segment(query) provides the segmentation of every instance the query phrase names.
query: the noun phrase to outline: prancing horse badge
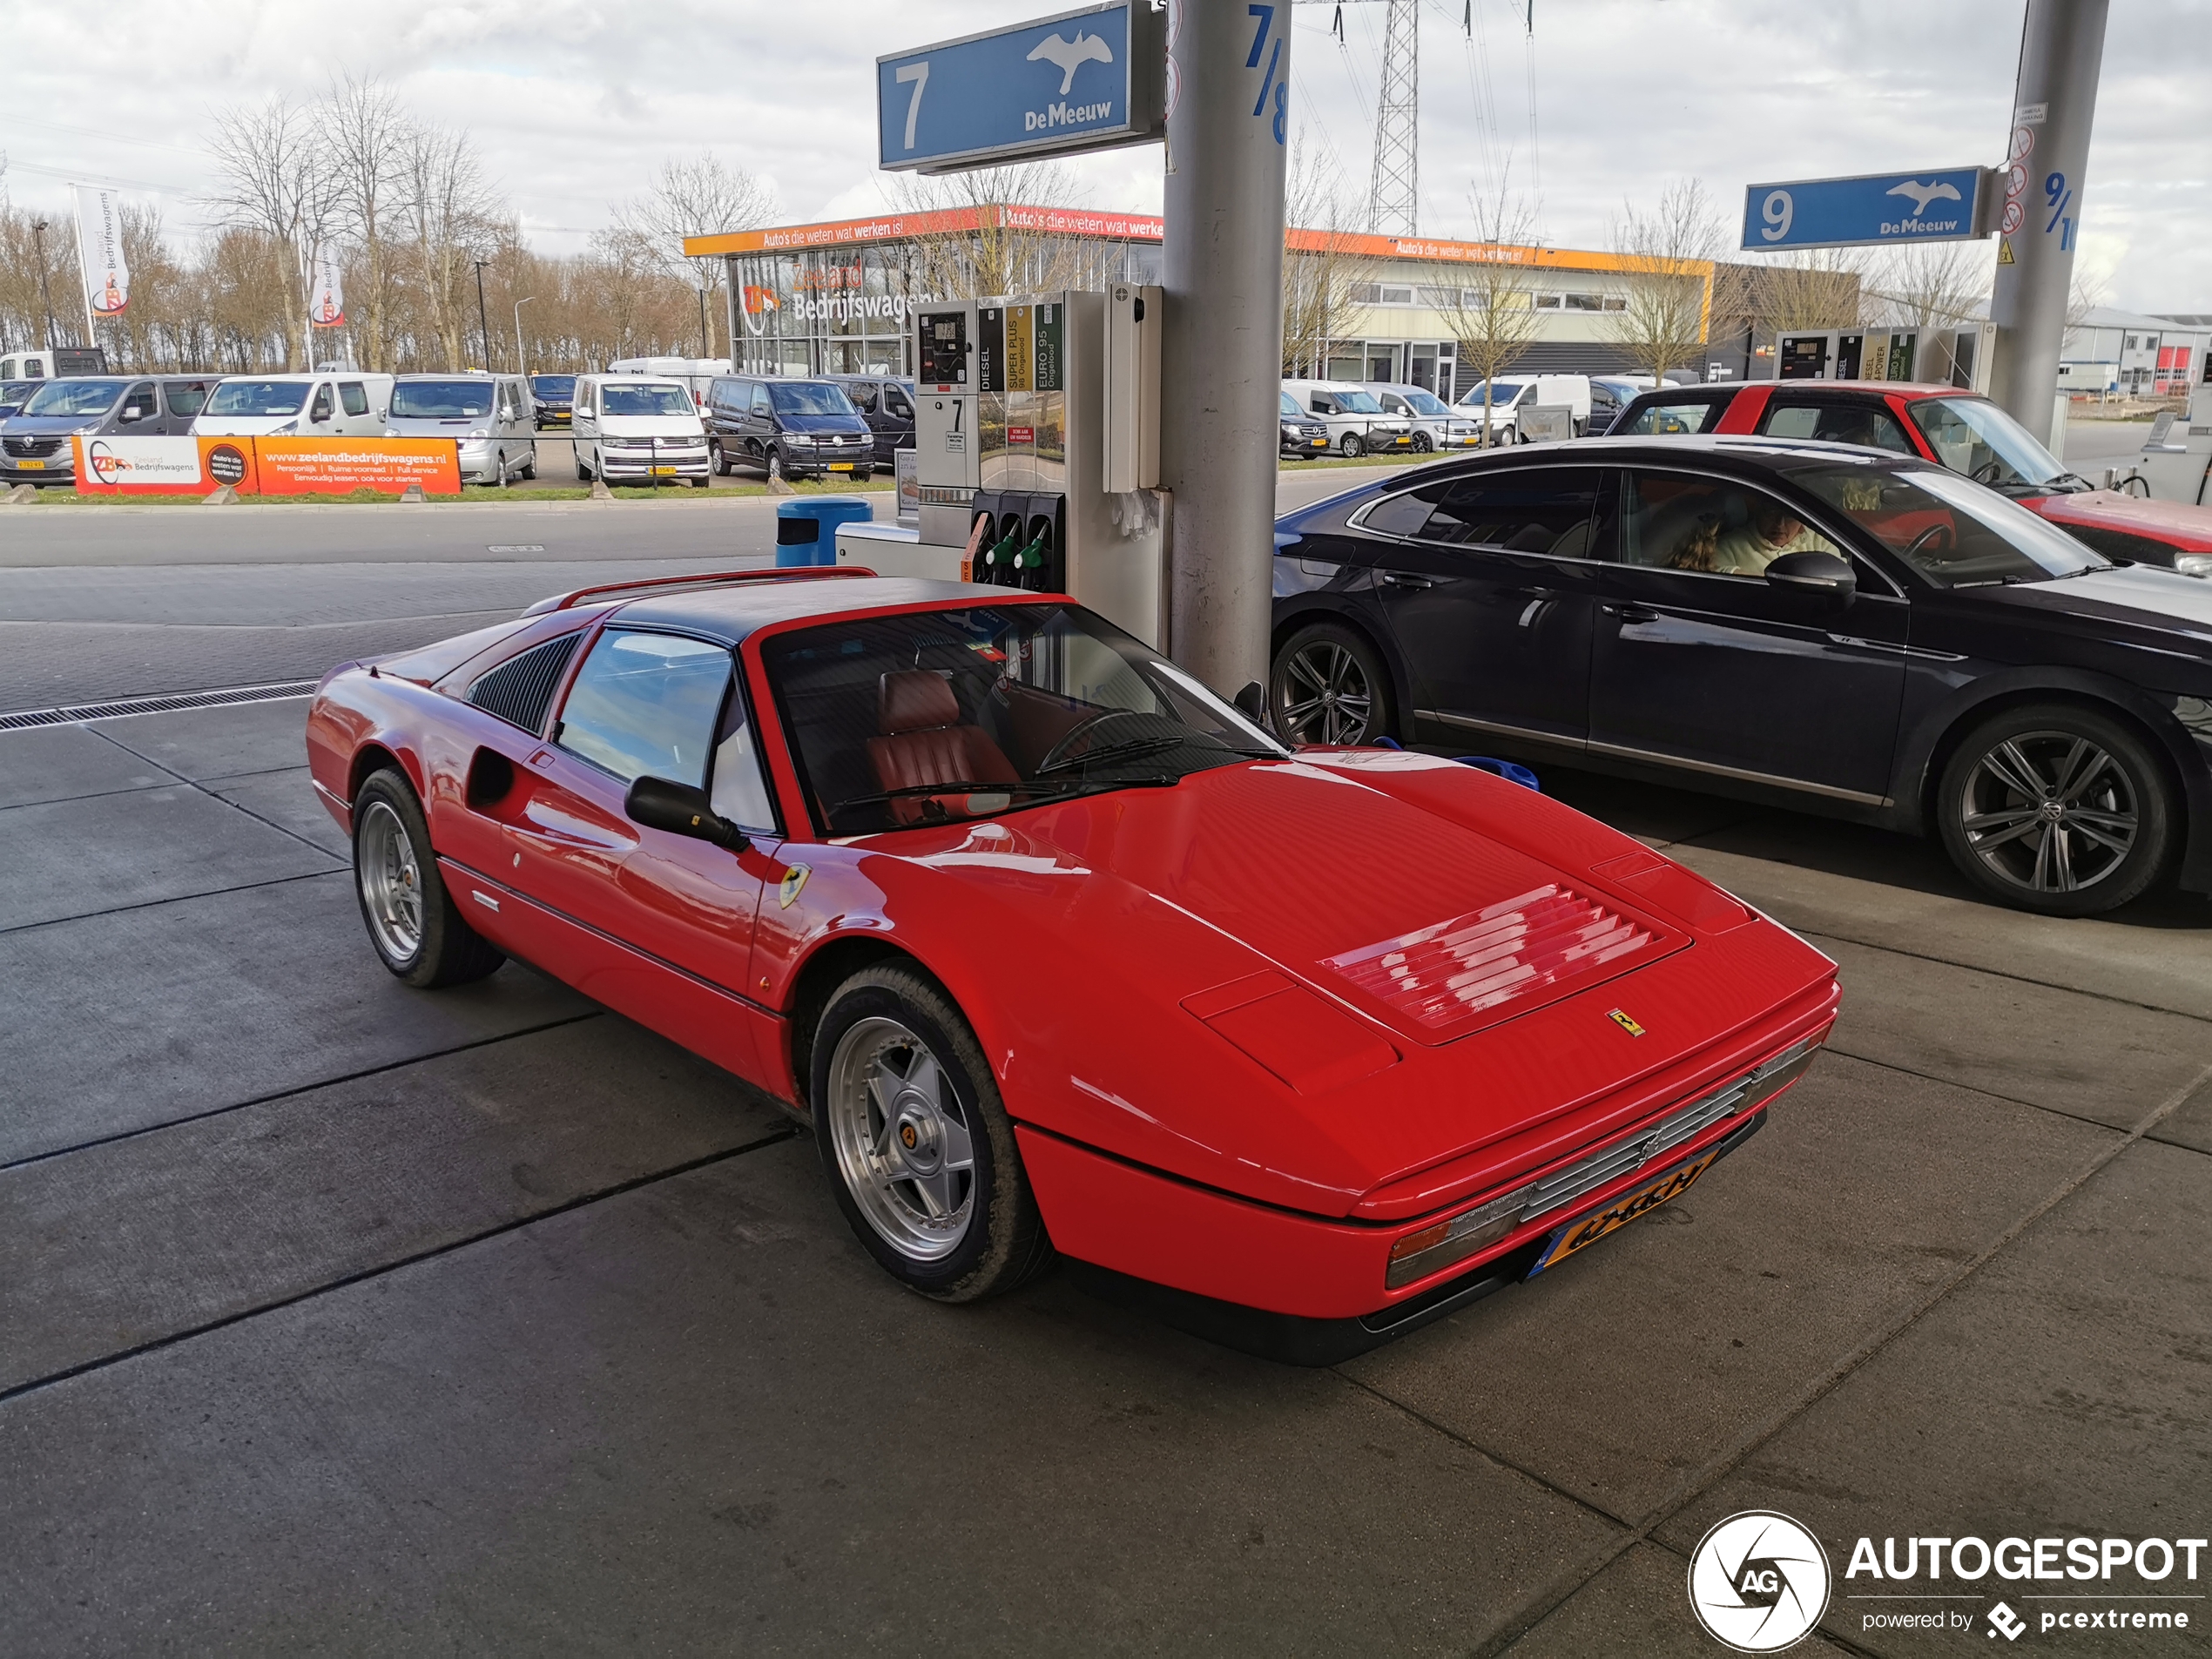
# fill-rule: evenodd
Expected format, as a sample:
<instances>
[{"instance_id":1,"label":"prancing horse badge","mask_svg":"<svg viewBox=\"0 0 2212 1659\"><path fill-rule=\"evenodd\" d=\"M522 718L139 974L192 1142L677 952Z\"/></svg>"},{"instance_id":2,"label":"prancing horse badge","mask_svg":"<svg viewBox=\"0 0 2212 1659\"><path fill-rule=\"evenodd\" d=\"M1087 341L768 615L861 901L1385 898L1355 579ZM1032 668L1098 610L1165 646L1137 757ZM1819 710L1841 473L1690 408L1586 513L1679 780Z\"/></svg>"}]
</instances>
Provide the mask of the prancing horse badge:
<instances>
[{"instance_id":1,"label":"prancing horse badge","mask_svg":"<svg viewBox=\"0 0 2212 1659\"><path fill-rule=\"evenodd\" d=\"M1608 1011L1608 1016L1634 1038L1646 1035L1645 1028L1622 1009L1616 1008Z\"/></svg>"}]
</instances>

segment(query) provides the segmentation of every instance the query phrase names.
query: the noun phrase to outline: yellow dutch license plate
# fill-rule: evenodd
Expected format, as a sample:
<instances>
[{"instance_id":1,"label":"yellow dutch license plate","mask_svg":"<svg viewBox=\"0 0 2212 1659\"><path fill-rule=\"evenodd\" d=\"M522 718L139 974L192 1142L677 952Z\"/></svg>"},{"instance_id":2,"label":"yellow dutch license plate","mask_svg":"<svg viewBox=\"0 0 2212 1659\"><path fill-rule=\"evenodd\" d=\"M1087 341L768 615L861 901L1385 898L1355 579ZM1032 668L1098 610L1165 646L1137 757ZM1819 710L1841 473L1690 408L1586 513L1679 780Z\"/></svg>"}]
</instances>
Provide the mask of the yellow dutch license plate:
<instances>
[{"instance_id":1,"label":"yellow dutch license plate","mask_svg":"<svg viewBox=\"0 0 2212 1659\"><path fill-rule=\"evenodd\" d=\"M827 467L827 470L848 472L853 470L853 463L846 462L830 462Z\"/></svg>"},{"instance_id":2,"label":"yellow dutch license plate","mask_svg":"<svg viewBox=\"0 0 2212 1659\"><path fill-rule=\"evenodd\" d=\"M37 459L19 459L16 463L19 469L27 470L45 470L46 464L44 461Z\"/></svg>"},{"instance_id":3,"label":"yellow dutch license plate","mask_svg":"<svg viewBox=\"0 0 2212 1659\"><path fill-rule=\"evenodd\" d=\"M1687 1190L1717 1158L1720 1148L1716 1145L1697 1158L1674 1169L1614 1201L1602 1210L1588 1213L1555 1231L1530 1273L1531 1277Z\"/></svg>"},{"instance_id":4,"label":"yellow dutch license plate","mask_svg":"<svg viewBox=\"0 0 2212 1659\"><path fill-rule=\"evenodd\" d=\"M1318 437L1310 441L1312 447L1318 448L1326 448L1328 441L1324 437Z\"/></svg>"},{"instance_id":5,"label":"yellow dutch license plate","mask_svg":"<svg viewBox=\"0 0 2212 1659\"><path fill-rule=\"evenodd\" d=\"M650 469L651 475L656 476L667 475L671 476L678 475L678 469L673 465L652 465Z\"/></svg>"}]
</instances>

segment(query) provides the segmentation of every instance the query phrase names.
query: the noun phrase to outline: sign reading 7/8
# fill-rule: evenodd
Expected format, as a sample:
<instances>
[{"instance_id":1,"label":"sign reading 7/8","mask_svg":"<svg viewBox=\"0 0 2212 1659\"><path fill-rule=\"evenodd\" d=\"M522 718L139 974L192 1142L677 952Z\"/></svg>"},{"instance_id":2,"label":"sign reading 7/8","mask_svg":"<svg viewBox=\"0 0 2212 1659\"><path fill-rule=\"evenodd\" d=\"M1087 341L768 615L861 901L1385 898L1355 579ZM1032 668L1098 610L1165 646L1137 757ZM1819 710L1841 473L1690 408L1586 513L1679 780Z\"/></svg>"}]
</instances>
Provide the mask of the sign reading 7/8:
<instances>
[{"instance_id":1,"label":"sign reading 7/8","mask_svg":"<svg viewBox=\"0 0 2212 1659\"><path fill-rule=\"evenodd\" d=\"M1267 51L1267 61L1261 87L1251 114L1261 118L1269 103L1271 91L1273 98L1272 136L1278 145L1285 143L1287 116L1287 74L1279 72L1285 38L1271 30L1278 7L1272 4L1251 3L1245 10L1258 23L1245 68L1259 68L1263 51Z\"/></svg>"}]
</instances>

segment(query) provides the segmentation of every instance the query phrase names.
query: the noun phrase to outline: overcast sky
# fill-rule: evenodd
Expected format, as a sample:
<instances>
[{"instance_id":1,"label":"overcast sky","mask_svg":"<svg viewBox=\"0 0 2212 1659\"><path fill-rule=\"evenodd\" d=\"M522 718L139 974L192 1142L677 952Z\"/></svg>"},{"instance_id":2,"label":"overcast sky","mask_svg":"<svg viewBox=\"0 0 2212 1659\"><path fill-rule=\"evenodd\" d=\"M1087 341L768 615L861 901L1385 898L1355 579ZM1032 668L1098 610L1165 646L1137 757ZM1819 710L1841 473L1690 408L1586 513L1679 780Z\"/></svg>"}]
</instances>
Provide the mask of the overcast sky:
<instances>
[{"instance_id":1,"label":"overcast sky","mask_svg":"<svg viewBox=\"0 0 2212 1659\"><path fill-rule=\"evenodd\" d=\"M212 106L312 93L336 73L381 76L422 116L469 128L539 249L570 252L668 156L709 147L772 182L787 222L860 215L882 206L873 140L872 59L878 54L1060 10L1047 0L845 0L813 5L742 0L103 0L89 33L85 9L34 0L0 0L11 64L0 133L14 200L59 204L66 177L120 184L158 199L173 230L196 230L208 164L196 138ZM1735 215L1750 181L1993 163L2001 156L2012 99L2023 0L1535 0L1533 46L1524 33L1525 0L1474 0L1475 38L1462 30L1465 0L1422 0L1422 233L1464 233L1470 185L1502 162L1538 198L1545 240L1601 248L1623 196L1647 197L1676 175L1699 176ZM2082 260L2108 281L2107 301L2138 310L2212 312L2212 0L2114 0L2084 202ZM1332 4L1298 5L1291 79L1293 127L1365 195L1384 6L1345 3L1344 44L1331 32ZM1085 206L1156 212L1161 201L1160 151L1143 146L1075 164Z\"/></svg>"}]
</instances>

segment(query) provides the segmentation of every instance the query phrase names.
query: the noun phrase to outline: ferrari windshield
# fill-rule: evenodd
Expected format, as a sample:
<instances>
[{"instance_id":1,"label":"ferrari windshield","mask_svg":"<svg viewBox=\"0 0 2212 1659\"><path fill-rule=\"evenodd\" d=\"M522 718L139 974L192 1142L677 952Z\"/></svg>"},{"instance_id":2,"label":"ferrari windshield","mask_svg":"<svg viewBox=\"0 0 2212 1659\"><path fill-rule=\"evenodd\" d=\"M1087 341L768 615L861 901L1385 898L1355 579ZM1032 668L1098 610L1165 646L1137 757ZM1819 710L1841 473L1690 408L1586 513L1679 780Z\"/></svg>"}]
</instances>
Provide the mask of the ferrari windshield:
<instances>
[{"instance_id":1,"label":"ferrari windshield","mask_svg":"<svg viewBox=\"0 0 2212 1659\"><path fill-rule=\"evenodd\" d=\"M1194 678L1093 614L1072 604L991 604L840 621L767 638L761 653L809 800L826 833L844 836L996 815L1081 794L1126 788L1170 786L1188 774L1255 758L1280 759L1288 752Z\"/></svg>"},{"instance_id":2,"label":"ferrari windshield","mask_svg":"<svg viewBox=\"0 0 2212 1659\"><path fill-rule=\"evenodd\" d=\"M1924 466L1904 470L1825 465L1793 469L1788 475L1878 537L1924 577L1946 588L2043 581L2107 567L2109 563L2054 525L2003 496L1951 472Z\"/></svg>"},{"instance_id":3,"label":"ferrari windshield","mask_svg":"<svg viewBox=\"0 0 2212 1659\"><path fill-rule=\"evenodd\" d=\"M2071 484L2074 477L2025 427L1992 401L1981 397L1934 397L1912 401L1907 409L1940 462L1950 469L1999 489L2027 493L2062 480Z\"/></svg>"}]
</instances>

